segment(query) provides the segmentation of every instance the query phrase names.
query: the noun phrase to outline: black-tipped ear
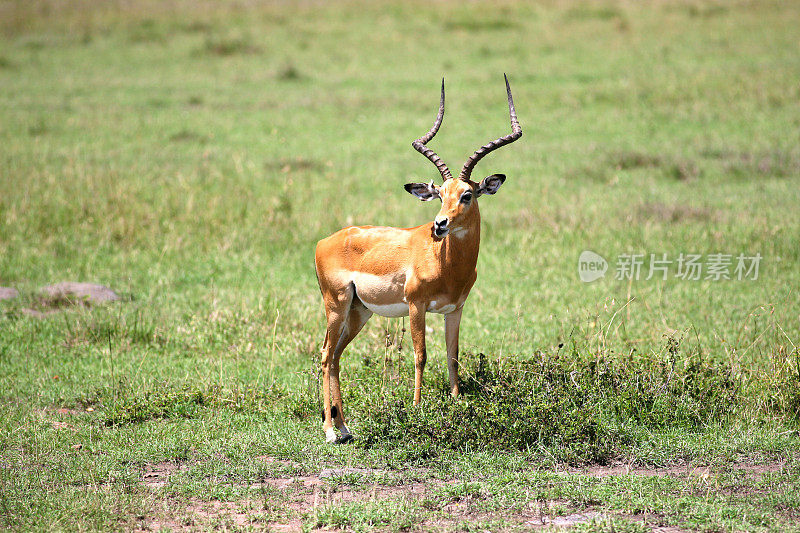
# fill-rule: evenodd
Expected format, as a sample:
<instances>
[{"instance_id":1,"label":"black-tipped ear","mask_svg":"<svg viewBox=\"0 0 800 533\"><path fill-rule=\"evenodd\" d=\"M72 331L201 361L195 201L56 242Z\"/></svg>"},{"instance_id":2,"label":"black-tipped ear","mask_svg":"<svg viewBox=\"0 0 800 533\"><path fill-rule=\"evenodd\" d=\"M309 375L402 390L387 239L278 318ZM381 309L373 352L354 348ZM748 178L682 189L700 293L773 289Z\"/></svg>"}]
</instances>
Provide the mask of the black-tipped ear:
<instances>
[{"instance_id":1,"label":"black-tipped ear","mask_svg":"<svg viewBox=\"0 0 800 533\"><path fill-rule=\"evenodd\" d=\"M504 182L507 177L503 174L494 174L483 179L479 185L476 192L477 196L484 194L494 195L500 187Z\"/></svg>"},{"instance_id":2,"label":"black-tipped ear","mask_svg":"<svg viewBox=\"0 0 800 533\"><path fill-rule=\"evenodd\" d=\"M423 201L429 201L435 198L441 198L437 187L432 181L430 184L418 183L409 183L404 186L407 191Z\"/></svg>"}]
</instances>

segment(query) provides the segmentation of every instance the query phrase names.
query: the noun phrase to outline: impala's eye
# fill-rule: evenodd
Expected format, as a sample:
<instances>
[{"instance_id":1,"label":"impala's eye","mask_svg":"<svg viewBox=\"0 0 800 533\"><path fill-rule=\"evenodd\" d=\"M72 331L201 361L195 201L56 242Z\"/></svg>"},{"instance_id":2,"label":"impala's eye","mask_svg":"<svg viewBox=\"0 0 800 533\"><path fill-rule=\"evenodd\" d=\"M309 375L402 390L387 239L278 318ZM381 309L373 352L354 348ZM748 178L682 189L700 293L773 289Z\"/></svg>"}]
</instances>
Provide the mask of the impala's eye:
<instances>
[{"instance_id":1,"label":"impala's eye","mask_svg":"<svg viewBox=\"0 0 800 533\"><path fill-rule=\"evenodd\" d=\"M461 197L460 202L466 204L467 204L471 201L472 197L472 193L470 192L465 192Z\"/></svg>"}]
</instances>

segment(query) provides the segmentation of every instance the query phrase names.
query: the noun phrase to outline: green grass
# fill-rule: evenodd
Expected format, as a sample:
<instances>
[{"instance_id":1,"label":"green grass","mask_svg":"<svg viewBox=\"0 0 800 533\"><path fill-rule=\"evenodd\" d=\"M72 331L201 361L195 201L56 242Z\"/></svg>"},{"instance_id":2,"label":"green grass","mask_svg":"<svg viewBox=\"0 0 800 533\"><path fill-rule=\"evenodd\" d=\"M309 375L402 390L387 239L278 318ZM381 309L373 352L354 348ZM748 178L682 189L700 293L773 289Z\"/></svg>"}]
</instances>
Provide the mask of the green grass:
<instances>
[{"instance_id":1,"label":"green grass","mask_svg":"<svg viewBox=\"0 0 800 533\"><path fill-rule=\"evenodd\" d=\"M0 2L0 285L20 289L20 297L0 304L0 525L16 530L247 529L287 523L291 528L521 530L573 515L596 513L574 526L586 531L638 531L660 526L705 530L797 530L800 487L798 417L800 410L800 273L798 192L800 121L798 5L776 1L636 3L504 2L500 5L344 2L333 6L136 0L108 2ZM501 172L509 176L499 194L482 199L483 235L478 281L468 301L461 329L463 398L448 399L442 321L431 315L424 403L411 407L412 357L404 321L374 317L343 357L345 411L358 439L352 447L328 447L321 432L318 363L325 322L312 263L315 241L348 224L417 225L432 219L437 208L412 199L401 185L436 177L433 167L409 146L433 121L441 76L447 77L447 117L432 147L455 169L476 147L509 131L501 75L508 72L525 136L481 162L475 177ZM614 280L617 256L632 253L676 258L681 254L762 254L758 280L681 280L673 263L666 280ZM67 279L108 284L124 301L105 307L68 307L41 297L39 287ZM610 261L605 279L583 284L577 275L578 256L589 249Z\"/></svg>"}]
</instances>

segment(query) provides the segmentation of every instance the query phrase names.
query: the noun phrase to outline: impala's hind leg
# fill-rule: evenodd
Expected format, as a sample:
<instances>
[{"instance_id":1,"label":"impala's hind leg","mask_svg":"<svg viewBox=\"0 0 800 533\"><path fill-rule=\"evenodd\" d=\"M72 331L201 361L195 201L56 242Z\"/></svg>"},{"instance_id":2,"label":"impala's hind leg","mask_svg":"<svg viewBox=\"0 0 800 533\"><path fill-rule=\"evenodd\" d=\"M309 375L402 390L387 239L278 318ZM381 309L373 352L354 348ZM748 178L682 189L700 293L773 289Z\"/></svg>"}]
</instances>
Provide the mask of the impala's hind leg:
<instances>
[{"instance_id":1,"label":"impala's hind leg","mask_svg":"<svg viewBox=\"0 0 800 533\"><path fill-rule=\"evenodd\" d=\"M340 443L345 443L351 440L352 436L345 423L340 383L340 358L345 348L357 335L373 313L367 309L355 295L352 302L344 328L333 354L330 372L330 385L332 397L332 407L334 411L334 425L341 431Z\"/></svg>"},{"instance_id":2,"label":"impala's hind leg","mask_svg":"<svg viewBox=\"0 0 800 533\"><path fill-rule=\"evenodd\" d=\"M323 399L323 428L328 442L335 442L337 437L333 427L333 419L330 382L330 374L333 361L333 355L342 333L349 312L349 308L352 301L353 291L348 287L337 293L323 293L327 322L326 334L322 349L321 360Z\"/></svg>"},{"instance_id":3,"label":"impala's hind leg","mask_svg":"<svg viewBox=\"0 0 800 533\"><path fill-rule=\"evenodd\" d=\"M334 425L342 431L342 440L346 441L352 438L344 423L339 375L339 359L344 349L360 330L371 314L357 298L353 284L350 283L337 292L329 292L323 294L327 319L326 335L322 350L323 410L323 428L328 442L336 442L337 438Z\"/></svg>"}]
</instances>

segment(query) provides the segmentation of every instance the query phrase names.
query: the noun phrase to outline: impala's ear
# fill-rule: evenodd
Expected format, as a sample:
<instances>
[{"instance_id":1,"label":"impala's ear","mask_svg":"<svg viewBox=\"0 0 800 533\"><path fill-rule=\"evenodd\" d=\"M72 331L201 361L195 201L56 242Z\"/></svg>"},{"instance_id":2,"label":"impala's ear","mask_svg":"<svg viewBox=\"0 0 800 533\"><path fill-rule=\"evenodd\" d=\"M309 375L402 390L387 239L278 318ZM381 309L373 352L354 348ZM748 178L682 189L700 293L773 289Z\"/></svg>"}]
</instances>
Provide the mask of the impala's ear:
<instances>
[{"instance_id":1,"label":"impala's ear","mask_svg":"<svg viewBox=\"0 0 800 533\"><path fill-rule=\"evenodd\" d=\"M494 195L504 182L507 177L503 174L494 174L483 179L479 185L475 195L479 196L483 194L487 194Z\"/></svg>"},{"instance_id":2,"label":"impala's ear","mask_svg":"<svg viewBox=\"0 0 800 533\"><path fill-rule=\"evenodd\" d=\"M405 185L405 188L408 192L424 201L429 201L435 198L441 198L438 188L432 181L428 184L420 183L410 183Z\"/></svg>"}]
</instances>

